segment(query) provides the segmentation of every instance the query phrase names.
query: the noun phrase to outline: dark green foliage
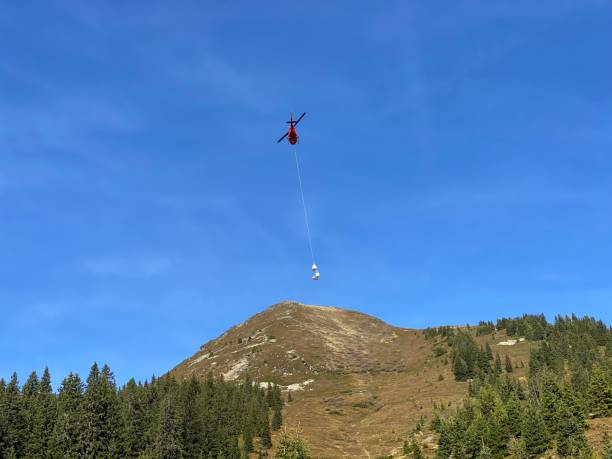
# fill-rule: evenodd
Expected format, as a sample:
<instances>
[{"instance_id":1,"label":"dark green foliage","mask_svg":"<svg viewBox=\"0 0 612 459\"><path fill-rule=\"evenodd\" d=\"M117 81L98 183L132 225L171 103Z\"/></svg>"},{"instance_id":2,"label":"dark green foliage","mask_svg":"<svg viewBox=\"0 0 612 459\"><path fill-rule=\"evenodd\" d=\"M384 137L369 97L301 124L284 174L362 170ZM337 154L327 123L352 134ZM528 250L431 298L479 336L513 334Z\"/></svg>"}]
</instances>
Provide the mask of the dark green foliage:
<instances>
[{"instance_id":1,"label":"dark green foliage","mask_svg":"<svg viewBox=\"0 0 612 459\"><path fill-rule=\"evenodd\" d=\"M14 372L10 381L6 387L1 402L0 410L3 420L2 424L3 428L2 437L0 440L3 454L7 456L13 455L19 457L24 456L26 443L28 436L28 421L25 415L24 408L24 399L18 383L17 375Z\"/></svg>"},{"instance_id":2,"label":"dark green foliage","mask_svg":"<svg viewBox=\"0 0 612 459\"><path fill-rule=\"evenodd\" d=\"M461 356L455 356L453 363L453 372L457 381L466 381L470 377L470 373L466 362Z\"/></svg>"},{"instance_id":3,"label":"dark green foliage","mask_svg":"<svg viewBox=\"0 0 612 459\"><path fill-rule=\"evenodd\" d=\"M33 372L21 389L15 374L7 384L0 379L0 458L65 459L98 458L183 458L187 459L214 458L237 459L241 457L238 438L242 437L243 452L254 450L254 437L260 437L261 451L272 446L270 431L270 413L276 413L275 427L279 428L282 421L282 401L280 387L274 386L267 391L261 389L249 379L242 383L228 383L209 374L204 379L192 378L180 383L169 376L141 384L131 380L121 390L116 387L113 375L108 366L101 368L93 364L85 386L77 375L71 374L63 380L57 395L52 392L50 375L46 369L41 379Z\"/></svg>"},{"instance_id":4,"label":"dark green foliage","mask_svg":"<svg viewBox=\"0 0 612 459\"><path fill-rule=\"evenodd\" d=\"M516 438L520 436L522 431L525 414L525 410L521 402L516 394L513 394L508 400L506 404L506 409L507 431L511 437L515 437Z\"/></svg>"},{"instance_id":5,"label":"dark green foliage","mask_svg":"<svg viewBox=\"0 0 612 459\"><path fill-rule=\"evenodd\" d=\"M502 366L501 359L498 353L496 353L495 356L495 371L498 376L502 373Z\"/></svg>"},{"instance_id":6,"label":"dark green foliage","mask_svg":"<svg viewBox=\"0 0 612 459\"><path fill-rule=\"evenodd\" d=\"M183 457L183 445L181 439L182 435L181 420L177 410L178 402L174 399L175 395L172 391L167 393L161 403L161 408L159 416L159 427L157 439L155 447L156 456L160 459L178 459Z\"/></svg>"},{"instance_id":7,"label":"dark green foliage","mask_svg":"<svg viewBox=\"0 0 612 459\"><path fill-rule=\"evenodd\" d=\"M52 435L56 417L56 401L52 391L50 375L46 367L40 382L36 383L34 392L28 395L29 400L25 407L28 421L29 436L26 445L26 456L30 458L41 458L45 457L45 453L48 449L48 445ZM24 399L26 398L24 388Z\"/></svg>"},{"instance_id":8,"label":"dark green foliage","mask_svg":"<svg viewBox=\"0 0 612 459\"><path fill-rule=\"evenodd\" d=\"M487 374L491 372L490 360L487 351L481 347L479 348L470 333L457 331L459 332L448 338L448 343L452 346L453 372L457 381L464 381L473 378L478 374Z\"/></svg>"},{"instance_id":9,"label":"dark green foliage","mask_svg":"<svg viewBox=\"0 0 612 459\"><path fill-rule=\"evenodd\" d=\"M263 424L260 436L261 438L261 445L266 449L271 447L272 445L270 426L269 419L267 414L265 414L265 418Z\"/></svg>"},{"instance_id":10,"label":"dark green foliage","mask_svg":"<svg viewBox=\"0 0 612 459\"><path fill-rule=\"evenodd\" d=\"M273 408L272 425L271 423L272 430L277 430L281 427L282 423L282 415L281 408L278 406L274 406Z\"/></svg>"},{"instance_id":11,"label":"dark green foliage","mask_svg":"<svg viewBox=\"0 0 612 459\"><path fill-rule=\"evenodd\" d=\"M57 415L50 441L49 452L49 456L53 458L75 458L79 457L79 444L82 420L81 415L81 408L84 389L83 384L78 376L71 373L68 377L64 379L60 388L57 398Z\"/></svg>"},{"instance_id":12,"label":"dark green foliage","mask_svg":"<svg viewBox=\"0 0 612 459\"><path fill-rule=\"evenodd\" d=\"M543 340L547 335L549 326L543 314L539 315L524 315L519 318L508 318L498 319L497 324L497 329L506 329L508 336L523 336L531 340Z\"/></svg>"},{"instance_id":13,"label":"dark green foliage","mask_svg":"<svg viewBox=\"0 0 612 459\"><path fill-rule=\"evenodd\" d=\"M145 397L143 388L136 383L134 379L130 379L120 394L121 403L125 429L125 455L128 457L137 457L139 452L145 450L146 442L147 410Z\"/></svg>"},{"instance_id":14,"label":"dark green foliage","mask_svg":"<svg viewBox=\"0 0 612 459\"><path fill-rule=\"evenodd\" d=\"M547 450L549 446L550 438L543 419L538 410L531 408L527 414L524 423L522 435L525 442L526 450L529 457L535 457Z\"/></svg>"},{"instance_id":15,"label":"dark green foliage","mask_svg":"<svg viewBox=\"0 0 612 459\"><path fill-rule=\"evenodd\" d=\"M432 427L440 434L437 458L471 458L484 457L501 458L509 456L521 459L539 457L546 451L555 449L559 457L585 458L593 456L585 438L587 409L595 416L609 416L612 405L611 397L612 367L612 332L604 324L591 318L557 317L554 324L548 324L542 316L525 316L515 319L502 319L497 323L498 328L506 328L509 335L521 335L540 342L532 348L529 363L529 376L527 389L512 377L513 365L507 355L505 361L505 373L501 374L502 366L501 359L497 354L490 365L489 347L479 350L468 333L457 332L447 338L452 347L453 369L458 380L469 379L468 390L469 398L457 412L446 420L436 417Z\"/></svg>"},{"instance_id":16,"label":"dark green foliage","mask_svg":"<svg viewBox=\"0 0 612 459\"><path fill-rule=\"evenodd\" d=\"M118 397L114 379L109 367L105 365L100 373L98 366L94 362L87 380L87 386L82 405L81 442L79 448L84 458L109 458L116 457L122 454L120 433L122 429Z\"/></svg>"},{"instance_id":17,"label":"dark green foliage","mask_svg":"<svg viewBox=\"0 0 612 459\"><path fill-rule=\"evenodd\" d=\"M506 354L505 357L505 369L507 373L512 373L513 371L513 367L512 362L508 354Z\"/></svg>"},{"instance_id":18,"label":"dark green foliage","mask_svg":"<svg viewBox=\"0 0 612 459\"><path fill-rule=\"evenodd\" d=\"M181 420L182 424L181 428L184 456L188 458L196 458L200 456L202 451L201 438L201 433L203 430L203 417L200 412L202 406L197 402L201 392L201 387L199 382L195 376L193 376L181 385L180 390Z\"/></svg>"}]
</instances>

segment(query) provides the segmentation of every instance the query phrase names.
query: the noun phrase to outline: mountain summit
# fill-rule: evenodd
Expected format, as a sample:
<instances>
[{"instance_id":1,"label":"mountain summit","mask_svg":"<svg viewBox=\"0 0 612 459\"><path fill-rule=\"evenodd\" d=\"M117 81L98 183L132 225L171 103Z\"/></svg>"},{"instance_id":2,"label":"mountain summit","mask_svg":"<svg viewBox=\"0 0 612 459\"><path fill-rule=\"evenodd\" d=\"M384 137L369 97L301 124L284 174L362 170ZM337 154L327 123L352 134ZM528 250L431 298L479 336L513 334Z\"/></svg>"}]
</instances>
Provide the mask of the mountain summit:
<instances>
[{"instance_id":1,"label":"mountain summit","mask_svg":"<svg viewBox=\"0 0 612 459\"><path fill-rule=\"evenodd\" d=\"M328 457L366 457L389 452L397 447L397 433L406 429L405 419L413 419L416 423L420 416L430 417L434 404L454 405L464 398L467 384L454 381L450 367L443 359L434 355L432 345L420 330L395 327L367 314L341 308L305 305L290 300L272 306L205 344L192 356L175 367L170 373L179 378L208 373L222 374L228 380L240 379L247 375L263 384L269 381L279 384L285 392L291 392L293 401L285 406L284 414L287 425L299 425L312 448L312 454Z\"/></svg>"},{"instance_id":2,"label":"mountain summit","mask_svg":"<svg viewBox=\"0 0 612 459\"><path fill-rule=\"evenodd\" d=\"M408 330L391 326L376 318L359 312L333 307L313 306L287 301L272 306L229 330L217 338L203 345L194 355L177 366L173 371L176 375L183 376L193 373L199 374L210 371L224 375L226 379L235 379L248 374L255 379L282 380L301 378L327 372L401 371L407 368L408 360L401 350L409 334Z\"/></svg>"}]
</instances>

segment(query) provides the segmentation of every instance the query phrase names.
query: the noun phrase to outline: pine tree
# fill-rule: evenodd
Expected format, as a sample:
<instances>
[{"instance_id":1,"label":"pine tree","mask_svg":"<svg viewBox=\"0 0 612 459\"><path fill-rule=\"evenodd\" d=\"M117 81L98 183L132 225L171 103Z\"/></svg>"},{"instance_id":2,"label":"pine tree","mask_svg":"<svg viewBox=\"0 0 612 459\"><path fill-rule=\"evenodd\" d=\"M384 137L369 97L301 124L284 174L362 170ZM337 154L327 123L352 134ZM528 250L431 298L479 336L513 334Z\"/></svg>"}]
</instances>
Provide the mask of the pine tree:
<instances>
[{"instance_id":1,"label":"pine tree","mask_svg":"<svg viewBox=\"0 0 612 459\"><path fill-rule=\"evenodd\" d=\"M60 387L57 402L57 416L49 446L49 452L48 456L54 459L62 459L64 458L75 459L81 456L79 451L81 430L81 405L84 391L83 384L78 375L70 373L63 381Z\"/></svg>"},{"instance_id":2,"label":"pine tree","mask_svg":"<svg viewBox=\"0 0 612 459\"><path fill-rule=\"evenodd\" d=\"M310 458L307 447L299 437L298 432L291 432L286 429L281 433L275 456L278 459L308 459Z\"/></svg>"},{"instance_id":3,"label":"pine tree","mask_svg":"<svg viewBox=\"0 0 612 459\"><path fill-rule=\"evenodd\" d=\"M540 410L548 432L553 436L557 433L559 418L559 407L561 399L561 389L558 384L557 379L552 373L547 372L542 376L541 381Z\"/></svg>"},{"instance_id":4,"label":"pine tree","mask_svg":"<svg viewBox=\"0 0 612 459\"><path fill-rule=\"evenodd\" d=\"M520 401L516 395L512 395L508 400L506 405L507 421L507 430L510 435L515 438L520 436L522 430L522 426L524 417L524 410L522 406Z\"/></svg>"},{"instance_id":5,"label":"pine tree","mask_svg":"<svg viewBox=\"0 0 612 459\"><path fill-rule=\"evenodd\" d=\"M27 431L27 419L25 418L22 394L18 382L17 374L13 373L11 379L6 388L0 409L4 416L6 426L3 441L3 453L8 457L13 454L16 458L24 455L25 444L27 439L26 435Z\"/></svg>"},{"instance_id":6,"label":"pine tree","mask_svg":"<svg viewBox=\"0 0 612 459\"><path fill-rule=\"evenodd\" d=\"M502 370L502 366L501 359L499 353L496 353L495 356L495 372L498 376L501 374Z\"/></svg>"},{"instance_id":7,"label":"pine tree","mask_svg":"<svg viewBox=\"0 0 612 459\"><path fill-rule=\"evenodd\" d=\"M277 405L275 405L272 410L273 412L271 428L275 431L279 429L281 427L283 419L282 418L282 414L281 407Z\"/></svg>"},{"instance_id":8,"label":"pine tree","mask_svg":"<svg viewBox=\"0 0 612 459\"><path fill-rule=\"evenodd\" d=\"M513 367L512 362L508 354L506 354L505 357L505 368L507 373L512 373L513 371Z\"/></svg>"},{"instance_id":9,"label":"pine tree","mask_svg":"<svg viewBox=\"0 0 612 459\"><path fill-rule=\"evenodd\" d=\"M180 421L176 408L176 402L173 398L173 394L167 394L162 402L159 420L159 431L156 443L156 454L159 459L178 459L183 457L182 452Z\"/></svg>"},{"instance_id":10,"label":"pine tree","mask_svg":"<svg viewBox=\"0 0 612 459\"><path fill-rule=\"evenodd\" d=\"M538 410L531 408L528 413L523 426L523 436L527 452L530 457L535 457L547 450L549 445L549 436L543 419Z\"/></svg>"},{"instance_id":11,"label":"pine tree","mask_svg":"<svg viewBox=\"0 0 612 459\"><path fill-rule=\"evenodd\" d=\"M436 457L440 459L447 459L452 456L453 439L452 430L451 426L441 421L439 430L440 436L438 442L438 448L437 452Z\"/></svg>"},{"instance_id":12,"label":"pine tree","mask_svg":"<svg viewBox=\"0 0 612 459\"><path fill-rule=\"evenodd\" d=\"M25 455L30 458L39 458L41 451L41 440L34 432L35 428L37 405L37 401L39 389L39 381L36 372L32 372L23 386L22 391L23 414L25 421L25 429L24 436L26 437L25 448Z\"/></svg>"},{"instance_id":13,"label":"pine tree","mask_svg":"<svg viewBox=\"0 0 612 459\"><path fill-rule=\"evenodd\" d=\"M485 345L485 350L487 358L489 361L493 361L493 353L491 348L488 342Z\"/></svg>"},{"instance_id":14,"label":"pine tree","mask_svg":"<svg viewBox=\"0 0 612 459\"><path fill-rule=\"evenodd\" d=\"M453 362L453 372L457 381L467 381L469 373L468 372L468 368L465 360L461 356L456 356Z\"/></svg>"},{"instance_id":15,"label":"pine tree","mask_svg":"<svg viewBox=\"0 0 612 459\"><path fill-rule=\"evenodd\" d=\"M120 438L121 430L121 420L113 374L106 364L100 373L98 366L94 362L87 380L87 387L82 405L81 434L81 443L80 447L81 453L85 458L105 458L118 457L122 455L121 447L123 443Z\"/></svg>"},{"instance_id":16,"label":"pine tree","mask_svg":"<svg viewBox=\"0 0 612 459\"><path fill-rule=\"evenodd\" d=\"M588 395L590 408L595 415L599 417L605 417L612 416L612 378L608 377L599 365L593 365L591 373L591 377L589 386Z\"/></svg>"},{"instance_id":17,"label":"pine tree","mask_svg":"<svg viewBox=\"0 0 612 459\"><path fill-rule=\"evenodd\" d=\"M261 434L261 445L266 449L270 448L272 446L272 442L270 429L270 425L268 415L269 414L265 413L265 421L263 424L263 426Z\"/></svg>"},{"instance_id":18,"label":"pine tree","mask_svg":"<svg viewBox=\"0 0 612 459\"><path fill-rule=\"evenodd\" d=\"M203 416L201 410L201 406L197 401L200 394L200 385L195 375L182 384L182 414L183 424L182 428L183 440L183 449L185 457L190 458L199 458L202 448L201 439L201 433L203 429Z\"/></svg>"},{"instance_id":19,"label":"pine tree","mask_svg":"<svg viewBox=\"0 0 612 459\"><path fill-rule=\"evenodd\" d=\"M253 446L254 428L251 417L245 424L243 432L243 451L248 458L248 454L253 451Z\"/></svg>"},{"instance_id":20,"label":"pine tree","mask_svg":"<svg viewBox=\"0 0 612 459\"><path fill-rule=\"evenodd\" d=\"M52 436L57 412L56 399L52 390L50 374L48 368L45 368L43 376L38 384L37 391L30 409L31 414L30 427L30 437L26 449L26 455L30 458L44 458L48 449L49 442Z\"/></svg>"},{"instance_id":21,"label":"pine tree","mask_svg":"<svg viewBox=\"0 0 612 459\"><path fill-rule=\"evenodd\" d=\"M125 421L125 454L129 457L137 457L145 451L147 444L146 432L147 430L147 409L145 405L144 395L145 389L136 384L134 378L131 378L121 393L123 417Z\"/></svg>"},{"instance_id":22,"label":"pine tree","mask_svg":"<svg viewBox=\"0 0 612 459\"><path fill-rule=\"evenodd\" d=\"M587 427L583 409L571 388L565 388L560 406L557 439L557 450L560 455L564 457L576 457L581 453L589 450L584 433Z\"/></svg>"}]
</instances>

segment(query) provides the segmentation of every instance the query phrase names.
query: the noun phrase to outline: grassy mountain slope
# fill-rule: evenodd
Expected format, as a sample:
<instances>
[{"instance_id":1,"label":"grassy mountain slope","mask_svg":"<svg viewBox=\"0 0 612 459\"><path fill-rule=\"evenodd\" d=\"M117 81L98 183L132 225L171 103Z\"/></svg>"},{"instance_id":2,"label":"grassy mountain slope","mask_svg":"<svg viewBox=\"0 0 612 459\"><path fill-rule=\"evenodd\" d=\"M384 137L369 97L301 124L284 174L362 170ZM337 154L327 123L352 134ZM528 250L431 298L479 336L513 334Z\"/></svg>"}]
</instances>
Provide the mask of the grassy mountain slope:
<instances>
[{"instance_id":1,"label":"grassy mountain slope","mask_svg":"<svg viewBox=\"0 0 612 459\"><path fill-rule=\"evenodd\" d=\"M179 378L211 371L231 379L241 378L248 374L257 381L273 381L291 391L293 401L284 407L285 424L299 427L314 456L321 457L373 457L392 454L401 456L400 445L422 419L428 427L436 407L445 410L454 410L466 397L468 383L455 381L450 365L449 350L440 338L426 339L423 331L394 327L366 314L333 307L309 306L293 302L284 302L271 307L202 346L195 354L178 365L170 372ZM538 344L525 340L511 344L504 331L495 333L474 337L479 344L489 343L494 353L499 353L503 361L507 354L514 364L513 376L526 379L530 349ZM427 453L434 454L437 439L425 429L420 439ZM612 422L598 419L598 432L607 429Z\"/></svg>"}]
</instances>

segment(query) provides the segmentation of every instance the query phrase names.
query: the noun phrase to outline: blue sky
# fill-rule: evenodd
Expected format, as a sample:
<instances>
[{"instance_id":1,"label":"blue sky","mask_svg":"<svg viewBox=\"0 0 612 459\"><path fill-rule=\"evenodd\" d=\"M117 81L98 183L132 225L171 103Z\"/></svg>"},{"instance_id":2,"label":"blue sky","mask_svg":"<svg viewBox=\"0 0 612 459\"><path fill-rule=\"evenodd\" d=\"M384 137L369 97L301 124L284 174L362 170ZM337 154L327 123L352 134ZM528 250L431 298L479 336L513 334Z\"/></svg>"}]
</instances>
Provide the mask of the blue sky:
<instances>
[{"instance_id":1,"label":"blue sky","mask_svg":"<svg viewBox=\"0 0 612 459\"><path fill-rule=\"evenodd\" d=\"M420 2L344 2L120 2L7 2L0 11L3 45L0 52L0 378L49 366L56 383L71 370L86 373L93 360L109 363L120 381L163 373L230 326L272 304L286 299L358 309L405 328L474 321L530 312L590 314L612 323L612 62L610 58L612 6L608 1ZM290 112L309 112L299 129L304 185L321 279L317 284L309 279L310 262L290 147L276 144Z\"/></svg>"}]
</instances>

